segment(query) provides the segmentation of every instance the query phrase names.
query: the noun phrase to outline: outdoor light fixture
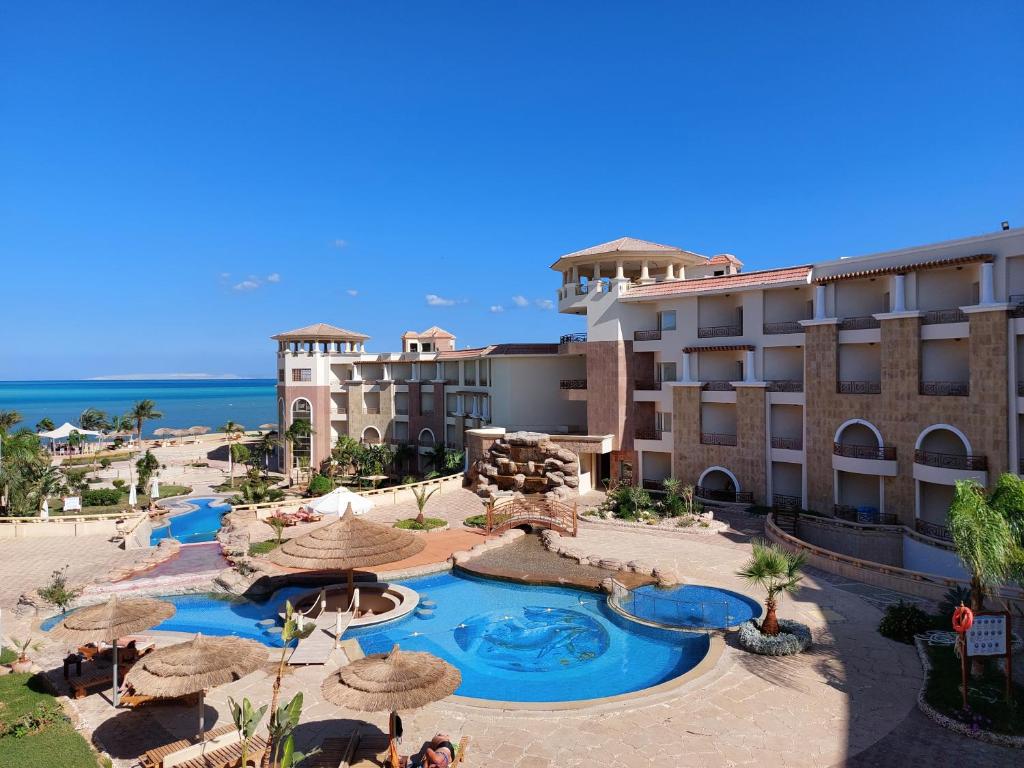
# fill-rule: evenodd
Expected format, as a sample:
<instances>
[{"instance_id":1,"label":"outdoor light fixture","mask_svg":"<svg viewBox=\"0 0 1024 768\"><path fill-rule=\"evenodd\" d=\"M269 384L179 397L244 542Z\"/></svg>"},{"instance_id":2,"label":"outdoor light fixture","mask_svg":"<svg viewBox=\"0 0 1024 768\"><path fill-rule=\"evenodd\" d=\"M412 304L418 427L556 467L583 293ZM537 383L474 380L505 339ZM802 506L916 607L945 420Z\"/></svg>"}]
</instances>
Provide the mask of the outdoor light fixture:
<instances>
[{"instance_id":1,"label":"outdoor light fixture","mask_svg":"<svg viewBox=\"0 0 1024 768\"><path fill-rule=\"evenodd\" d=\"M1010 226L1008 221L1002 221L1001 223L1001 227L1003 231L1005 231L1009 230Z\"/></svg>"}]
</instances>

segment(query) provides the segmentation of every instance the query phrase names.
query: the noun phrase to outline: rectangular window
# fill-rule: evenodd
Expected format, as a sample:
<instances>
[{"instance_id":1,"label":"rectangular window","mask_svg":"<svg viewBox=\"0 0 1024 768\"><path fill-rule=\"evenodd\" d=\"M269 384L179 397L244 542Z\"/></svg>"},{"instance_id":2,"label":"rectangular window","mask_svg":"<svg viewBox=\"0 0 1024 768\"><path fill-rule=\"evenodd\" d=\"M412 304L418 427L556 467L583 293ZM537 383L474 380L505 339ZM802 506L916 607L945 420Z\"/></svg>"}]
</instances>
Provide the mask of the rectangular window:
<instances>
[{"instance_id":1,"label":"rectangular window","mask_svg":"<svg viewBox=\"0 0 1024 768\"><path fill-rule=\"evenodd\" d=\"M310 368L297 368L292 370L292 382L312 382L312 372Z\"/></svg>"},{"instance_id":2,"label":"rectangular window","mask_svg":"<svg viewBox=\"0 0 1024 768\"><path fill-rule=\"evenodd\" d=\"M662 382L672 382L677 380L677 370L675 362L663 362L658 364L657 371L657 381Z\"/></svg>"},{"instance_id":3,"label":"rectangular window","mask_svg":"<svg viewBox=\"0 0 1024 768\"><path fill-rule=\"evenodd\" d=\"M429 352L433 349L431 343L423 343L422 346L422 351L425 352Z\"/></svg>"},{"instance_id":4,"label":"rectangular window","mask_svg":"<svg viewBox=\"0 0 1024 768\"><path fill-rule=\"evenodd\" d=\"M658 313L658 319L659 329L663 331L676 330L676 311L664 311Z\"/></svg>"},{"instance_id":5,"label":"rectangular window","mask_svg":"<svg viewBox=\"0 0 1024 768\"><path fill-rule=\"evenodd\" d=\"M663 432L671 432L672 426L672 416L671 412L659 412L661 411L655 413L655 430Z\"/></svg>"},{"instance_id":6,"label":"rectangular window","mask_svg":"<svg viewBox=\"0 0 1024 768\"><path fill-rule=\"evenodd\" d=\"M412 352L417 352L418 350L418 343L414 342L410 342L409 345L409 351Z\"/></svg>"},{"instance_id":7,"label":"rectangular window","mask_svg":"<svg viewBox=\"0 0 1024 768\"><path fill-rule=\"evenodd\" d=\"M279 369L278 372L278 381L282 383L285 382L285 373L284 369Z\"/></svg>"}]
</instances>

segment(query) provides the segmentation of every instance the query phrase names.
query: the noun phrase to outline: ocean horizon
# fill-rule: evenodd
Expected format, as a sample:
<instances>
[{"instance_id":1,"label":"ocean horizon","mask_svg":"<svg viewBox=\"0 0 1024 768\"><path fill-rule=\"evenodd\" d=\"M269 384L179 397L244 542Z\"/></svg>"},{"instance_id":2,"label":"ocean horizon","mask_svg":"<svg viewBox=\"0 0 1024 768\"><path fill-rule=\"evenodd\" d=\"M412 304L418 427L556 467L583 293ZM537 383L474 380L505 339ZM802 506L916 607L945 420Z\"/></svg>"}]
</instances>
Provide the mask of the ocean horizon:
<instances>
[{"instance_id":1,"label":"ocean horizon","mask_svg":"<svg viewBox=\"0 0 1024 768\"><path fill-rule=\"evenodd\" d=\"M104 411L108 416L126 413L134 402L144 399L155 400L157 410L164 414L163 418L145 423L144 432L147 436L160 427L185 428L200 425L215 430L229 420L254 430L261 424L276 422L275 379L213 378L176 379L92 379L0 381L0 410L17 410L23 417L14 429L26 428L34 430L37 422L48 417L56 426L66 421L76 424L82 411L91 407Z\"/></svg>"}]
</instances>

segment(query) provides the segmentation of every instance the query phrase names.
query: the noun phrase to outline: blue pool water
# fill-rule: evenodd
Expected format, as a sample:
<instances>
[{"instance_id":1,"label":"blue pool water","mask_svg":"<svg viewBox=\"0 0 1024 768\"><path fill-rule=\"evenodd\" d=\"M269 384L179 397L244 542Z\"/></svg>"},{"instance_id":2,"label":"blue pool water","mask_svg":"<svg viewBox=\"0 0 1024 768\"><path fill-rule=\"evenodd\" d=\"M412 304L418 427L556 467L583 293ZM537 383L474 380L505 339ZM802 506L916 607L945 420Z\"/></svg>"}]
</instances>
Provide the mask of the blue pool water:
<instances>
[{"instance_id":1,"label":"blue pool water","mask_svg":"<svg viewBox=\"0 0 1024 768\"><path fill-rule=\"evenodd\" d=\"M648 585L632 591L629 599L620 605L628 613L639 618L676 627L718 629L736 626L761 615L761 607L758 602L739 593L707 586L683 585L671 588L660 588L654 585Z\"/></svg>"},{"instance_id":2,"label":"blue pool water","mask_svg":"<svg viewBox=\"0 0 1024 768\"><path fill-rule=\"evenodd\" d=\"M162 525L151 532L150 545L156 545L165 538L173 538L182 543L193 543L214 541L221 525L221 517L230 511L230 506L217 499L209 498L188 499L196 508L194 510L168 517Z\"/></svg>"},{"instance_id":3,"label":"blue pool water","mask_svg":"<svg viewBox=\"0 0 1024 768\"><path fill-rule=\"evenodd\" d=\"M357 639L366 653L385 652L397 643L404 649L431 652L457 666L463 673L458 695L508 701L549 701L582 700L631 692L662 683L691 669L705 656L709 646L708 635L652 628L629 621L608 608L602 595L565 588L528 586L446 573L403 581L433 605L429 614L421 610L387 625L350 630L345 636ZM281 589L266 603L221 599L206 595L165 597L177 607L177 614L156 629L220 635L239 635L279 647L279 636L260 621L275 618L284 601L309 590L305 588Z\"/></svg>"}]
</instances>

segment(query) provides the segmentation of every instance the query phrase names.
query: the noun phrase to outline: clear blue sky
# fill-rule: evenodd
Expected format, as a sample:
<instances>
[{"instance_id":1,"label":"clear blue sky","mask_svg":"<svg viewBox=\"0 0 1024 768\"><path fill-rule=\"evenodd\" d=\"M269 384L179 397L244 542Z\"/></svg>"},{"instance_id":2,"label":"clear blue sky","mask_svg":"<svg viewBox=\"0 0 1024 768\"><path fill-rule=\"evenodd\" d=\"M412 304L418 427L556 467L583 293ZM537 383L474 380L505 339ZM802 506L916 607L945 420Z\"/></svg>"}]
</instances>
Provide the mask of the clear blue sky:
<instances>
[{"instance_id":1,"label":"clear blue sky","mask_svg":"<svg viewBox=\"0 0 1024 768\"><path fill-rule=\"evenodd\" d=\"M25 2L6 2L0 20L0 259L3 265L1 378L73 378L107 374L193 372L273 376L272 333L321 320L369 333L371 350L394 349L401 331L438 324L457 334L460 344L551 340L580 323L536 304L554 297L559 278L547 268L559 254L628 234L708 253L733 252L751 269L880 250L994 231L1002 219L1024 225L1024 3L1006 3L360 2Z\"/></svg>"}]
</instances>

